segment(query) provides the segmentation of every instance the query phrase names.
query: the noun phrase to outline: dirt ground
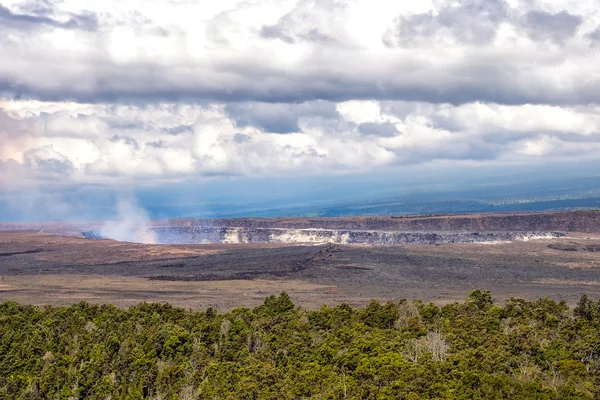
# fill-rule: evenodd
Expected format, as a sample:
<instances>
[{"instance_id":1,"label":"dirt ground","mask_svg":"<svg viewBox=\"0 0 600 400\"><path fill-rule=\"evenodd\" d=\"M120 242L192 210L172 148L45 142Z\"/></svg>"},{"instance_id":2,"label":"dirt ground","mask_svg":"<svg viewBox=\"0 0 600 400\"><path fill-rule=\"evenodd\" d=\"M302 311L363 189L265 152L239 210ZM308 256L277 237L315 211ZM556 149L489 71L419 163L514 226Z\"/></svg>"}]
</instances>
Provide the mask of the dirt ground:
<instances>
[{"instance_id":1,"label":"dirt ground","mask_svg":"<svg viewBox=\"0 0 600 400\"><path fill-rule=\"evenodd\" d=\"M371 299L392 300L419 298L441 304L461 300L474 288L488 288L499 302L511 297L535 298L546 296L575 303L584 292L595 298L600 297L600 234L570 233L565 238L532 240L527 242L476 244L413 245L405 246L241 244L187 245L148 245L60 236L37 231L0 231L0 301L15 300L23 303L41 305L64 305L84 301L128 306L143 301L167 302L187 308L202 309L211 306L222 310L260 304L267 295L287 291L298 305L309 308L346 301L354 305L363 305Z\"/></svg>"}]
</instances>

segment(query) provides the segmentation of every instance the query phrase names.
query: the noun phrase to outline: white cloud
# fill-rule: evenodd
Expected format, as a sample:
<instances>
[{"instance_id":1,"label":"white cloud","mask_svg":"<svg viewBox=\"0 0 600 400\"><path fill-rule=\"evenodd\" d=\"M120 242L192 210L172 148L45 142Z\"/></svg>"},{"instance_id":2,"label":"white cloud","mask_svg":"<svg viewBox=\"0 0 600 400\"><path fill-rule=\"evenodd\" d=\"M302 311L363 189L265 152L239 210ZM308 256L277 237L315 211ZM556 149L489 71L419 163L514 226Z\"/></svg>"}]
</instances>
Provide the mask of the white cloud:
<instances>
[{"instance_id":1,"label":"white cloud","mask_svg":"<svg viewBox=\"0 0 600 400\"><path fill-rule=\"evenodd\" d=\"M314 174L364 171L374 167L424 163L439 160L475 160L493 162L501 161L526 163L543 157L548 163L572 157L594 159L600 144L600 106L565 107L540 105L509 106L490 103L469 103L458 106L415 102L381 102L369 100L333 104L322 102L285 106L266 103L237 104L233 109L224 104L202 105L160 104L146 106L99 104L94 105L28 102L11 102L0 116L9 129L3 132L7 145L0 154L0 161L14 160L26 168L39 171L46 169L76 182L105 182L131 180L179 179L196 176L231 175L259 176L289 174ZM280 127L281 134L272 133ZM293 124L293 130L283 129Z\"/></svg>"},{"instance_id":2,"label":"white cloud","mask_svg":"<svg viewBox=\"0 0 600 400\"><path fill-rule=\"evenodd\" d=\"M315 174L355 171L402 164L473 160L498 163L553 162L575 158L595 158L600 144L600 79L598 75L600 11L592 2L560 1L553 2L488 0L403 2L355 0L167 1L56 1L44 15L32 14L21 1L0 0L0 90L4 100L0 105L0 178L5 182L17 172L36 179L60 179L78 182L156 181L219 175L248 175Z\"/></svg>"},{"instance_id":3,"label":"white cloud","mask_svg":"<svg viewBox=\"0 0 600 400\"><path fill-rule=\"evenodd\" d=\"M95 3L66 0L56 3L50 16L55 22L22 23L19 3L6 2L11 14L0 44L0 86L7 95L23 95L46 99L103 102L124 99L140 102L201 100L214 101L258 100L279 102L324 99L340 101L366 98L461 103L480 101L510 104L585 104L600 101L600 80L594 72L600 60L593 44L593 34L600 25L600 11L588 2L507 2L503 0L466 1L458 3L446 1L424 2L298 0L294 1L148 2L109 0ZM95 24L64 23L70 21L93 20Z\"/></svg>"}]
</instances>

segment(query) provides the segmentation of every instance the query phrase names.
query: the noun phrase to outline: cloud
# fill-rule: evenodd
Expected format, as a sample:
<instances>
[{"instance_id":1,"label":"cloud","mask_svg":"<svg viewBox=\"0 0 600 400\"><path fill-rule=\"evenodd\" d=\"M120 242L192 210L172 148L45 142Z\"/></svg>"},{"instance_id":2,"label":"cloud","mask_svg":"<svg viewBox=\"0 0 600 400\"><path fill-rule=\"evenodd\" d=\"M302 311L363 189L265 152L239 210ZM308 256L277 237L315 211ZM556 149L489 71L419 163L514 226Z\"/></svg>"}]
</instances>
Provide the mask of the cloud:
<instances>
[{"instance_id":1,"label":"cloud","mask_svg":"<svg viewBox=\"0 0 600 400\"><path fill-rule=\"evenodd\" d=\"M20 4L19 9L23 12L31 14L44 15L52 14L53 6L50 0L33 0L31 1L25 1Z\"/></svg>"},{"instance_id":2,"label":"cloud","mask_svg":"<svg viewBox=\"0 0 600 400\"><path fill-rule=\"evenodd\" d=\"M600 44L600 26L588 33L585 37L590 41L593 46L596 46L599 42Z\"/></svg>"},{"instance_id":3,"label":"cloud","mask_svg":"<svg viewBox=\"0 0 600 400\"><path fill-rule=\"evenodd\" d=\"M251 136L249 135L238 133L236 134L235 134L233 138L234 142L238 143L242 143L246 142L251 141Z\"/></svg>"},{"instance_id":4,"label":"cloud","mask_svg":"<svg viewBox=\"0 0 600 400\"><path fill-rule=\"evenodd\" d=\"M445 40L445 38L462 43L474 45L489 45L496 37L500 24L509 18L509 6L505 0L468 0L457 3L444 3L435 13L431 11L424 13L398 17L395 21L395 28L384 37L384 42L388 45L413 47L421 45L425 42Z\"/></svg>"},{"instance_id":5,"label":"cloud","mask_svg":"<svg viewBox=\"0 0 600 400\"><path fill-rule=\"evenodd\" d=\"M170 135L178 135L184 133L193 131L193 126L191 125L181 125L174 127L162 128L161 131Z\"/></svg>"},{"instance_id":6,"label":"cloud","mask_svg":"<svg viewBox=\"0 0 600 400\"><path fill-rule=\"evenodd\" d=\"M429 43L443 43L451 46L462 45L489 46L494 44L503 25L505 29L505 34L511 33L511 27L524 31L529 39L536 41L551 41L561 45L573 37L584 20L581 16L572 14L565 10L558 12L551 12L540 9L524 10L510 7L506 0L489 0L479 1L469 0L457 3L449 2L441 2L435 11L405 16L401 15L395 21L395 26L384 38L384 43L390 46L419 47Z\"/></svg>"},{"instance_id":7,"label":"cloud","mask_svg":"<svg viewBox=\"0 0 600 400\"><path fill-rule=\"evenodd\" d=\"M166 142L162 140L157 140L159 141L147 142L146 145L154 148L159 149L167 148Z\"/></svg>"},{"instance_id":8,"label":"cloud","mask_svg":"<svg viewBox=\"0 0 600 400\"><path fill-rule=\"evenodd\" d=\"M374 135L387 137L388 136L394 136L399 133L395 125L395 124L388 122L380 123L366 122L359 125L358 129L360 133L368 135Z\"/></svg>"},{"instance_id":9,"label":"cloud","mask_svg":"<svg viewBox=\"0 0 600 400\"><path fill-rule=\"evenodd\" d=\"M98 28L98 17L92 13L83 11L80 13L69 13L67 19L63 21L55 19L50 16L53 10L48 2L43 2L36 5L28 4L31 6L26 8L32 13L17 13L13 12L8 8L0 4L0 29L21 29L28 30L42 28L51 28L72 29L93 31Z\"/></svg>"},{"instance_id":10,"label":"cloud","mask_svg":"<svg viewBox=\"0 0 600 400\"><path fill-rule=\"evenodd\" d=\"M322 45L342 45L345 43L340 40L340 25L336 23L346 12L349 6L347 3L336 0L332 1L320 0L300 0L291 11L280 17L276 24L263 26L260 30L260 36L267 39L278 39L289 44L294 44L303 42L316 43ZM330 15L335 15L336 19L331 20Z\"/></svg>"},{"instance_id":11,"label":"cloud","mask_svg":"<svg viewBox=\"0 0 600 400\"><path fill-rule=\"evenodd\" d=\"M552 13L536 10L532 10L527 13L522 22L522 26L526 31L529 37L535 40L542 41L547 40L552 41L558 44L562 44L574 36L578 28L583 23L583 18L579 16L571 14L564 10L558 13Z\"/></svg>"},{"instance_id":12,"label":"cloud","mask_svg":"<svg viewBox=\"0 0 600 400\"><path fill-rule=\"evenodd\" d=\"M600 12L587 3L489 0L479 1L386 2L313 0L196 2L181 0L176 3L109 0L84 4L74 0L21 2L12 1L0 7L1 30L9 33L0 36L0 180L11 185L46 182L82 185L151 185L196 180L353 174L384 168L406 168L410 165L477 163L487 165L571 162L578 159L595 160L600 140L600 79L596 71L600 62L598 24Z\"/></svg>"},{"instance_id":13,"label":"cloud","mask_svg":"<svg viewBox=\"0 0 600 400\"><path fill-rule=\"evenodd\" d=\"M225 106L225 112L235 121L236 125L240 127L255 126L267 133L285 133L300 132L299 121L302 118L311 118L334 119L339 117L334 103L320 101L297 104L292 104L278 103L274 104L266 103L230 103Z\"/></svg>"},{"instance_id":14,"label":"cloud","mask_svg":"<svg viewBox=\"0 0 600 400\"><path fill-rule=\"evenodd\" d=\"M348 2L303 0L281 2L266 0L259 2L184 2L175 9L165 3L140 6L134 1L123 7L113 0L87 4L88 11L75 1L67 0L51 5L57 17L22 13L3 8L4 18L12 23L44 26L45 30L17 31L0 39L0 95L14 100L34 98L46 101L72 101L90 103L191 103L200 104L252 102L293 103L322 100L337 102L367 99L462 104L480 101L504 104L529 104L582 105L600 102L600 80L593 72L600 61L600 54L588 45L597 26L597 12L583 3L553 3L553 8L533 2L509 3L502 0L469 1L456 3L444 1L414 4L382 3L375 7L365 0ZM287 124L272 129L289 132L296 128L292 116ZM98 19L98 30L86 18L88 12Z\"/></svg>"},{"instance_id":15,"label":"cloud","mask_svg":"<svg viewBox=\"0 0 600 400\"><path fill-rule=\"evenodd\" d=\"M138 142L134 139L130 137L126 136L123 136L113 135L109 140L114 143L119 143L119 142L132 147L137 150L139 147Z\"/></svg>"},{"instance_id":16,"label":"cloud","mask_svg":"<svg viewBox=\"0 0 600 400\"><path fill-rule=\"evenodd\" d=\"M51 145L47 145L25 151L23 155L24 165L46 175L58 175L67 176L73 172L73 163L65 156L55 150Z\"/></svg>"},{"instance_id":17,"label":"cloud","mask_svg":"<svg viewBox=\"0 0 600 400\"><path fill-rule=\"evenodd\" d=\"M153 106L76 105L64 103L12 102L12 111L1 114L11 134L3 134L5 144L0 158L13 172L17 169L30 180L64 180L77 183L126 184L133 182L157 183L184 179L220 176L271 176L357 172L379 167L426 163L438 160L476 160L484 162L528 163L544 157L546 162L559 162L573 157L576 148L578 158L594 160L600 139L600 108L596 106L565 107L542 105L504 105L492 103L470 103L459 105L412 102L354 101L347 102L310 102L298 104L245 103L231 104L214 104L210 107L196 105L164 104ZM56 129L17 130L22 126L31 127L51 126L50 121L55 121ZM179 126L192 126L175 135L168 130Z\"/></svg>"}]
</instances>

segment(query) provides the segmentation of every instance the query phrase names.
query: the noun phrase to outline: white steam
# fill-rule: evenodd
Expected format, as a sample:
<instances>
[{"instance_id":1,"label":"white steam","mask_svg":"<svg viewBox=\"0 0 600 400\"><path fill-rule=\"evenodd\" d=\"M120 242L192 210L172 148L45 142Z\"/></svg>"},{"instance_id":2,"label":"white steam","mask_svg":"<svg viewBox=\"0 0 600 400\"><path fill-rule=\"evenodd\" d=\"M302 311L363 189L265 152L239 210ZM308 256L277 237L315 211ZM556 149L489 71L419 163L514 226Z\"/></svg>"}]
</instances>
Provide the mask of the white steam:
<instances>
[{"instance_id":1,"label":"white steam","mask_svg":"<svg viewBox=\"0 0 600 400\"><path fill-rule=\"evenodd\" d=\"M102 237L120 241L134 242L150 244L156 243L156 238L154 233L147 229L151 225L151 221L145 210L139 206L135 198L119 199L116 206L117 212L117 216L116 220L106 221L100 230L100 234Z\"/></svg>"}]
</instances>

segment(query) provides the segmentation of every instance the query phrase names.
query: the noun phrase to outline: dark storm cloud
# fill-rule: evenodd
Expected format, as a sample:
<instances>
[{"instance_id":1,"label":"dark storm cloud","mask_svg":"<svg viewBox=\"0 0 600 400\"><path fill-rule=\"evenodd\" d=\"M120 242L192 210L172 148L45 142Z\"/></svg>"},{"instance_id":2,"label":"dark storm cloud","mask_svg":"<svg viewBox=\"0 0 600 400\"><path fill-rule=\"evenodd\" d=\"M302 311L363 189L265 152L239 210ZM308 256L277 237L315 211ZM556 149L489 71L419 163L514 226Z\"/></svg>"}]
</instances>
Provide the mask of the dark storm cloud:
<instances>
[{"instance_id":1,"label":"dark storm cloud","mask_svg":"<svg viewBox=\"0 0 600 400\"><path fill-rule=\"evenodd\" d=\"M31 14L14 13L9 9L0 4L0 28L5 27L16 29L35 29L42 26L69 29L78 29L92 31L96 30L98 26L98 19L96 15L92 13L70 14L69 19L65 21L56 20L49 16L52 11L48 4L44 7L34 9Z\"/></svg>"},{"instance_id":2,"label":"dark storm cloud","mask_svg":"<svg viewBox=\"0 0 600 400\"><path fill-rule=\"evenodd\" d=\"M417 46L424 40L431 40L438 34L449 34L460 42L475 45L484 45L494 40L499 24L508 18L508 4L503 0L467 0L454 5L449 5L440 9L436 15L431 12L409 16L401 16L396 19L394 30L383 39L386 45Z\"/></svg>"},{"instance_id":3,"label":"dark storm cloud","mask_svg":"<svg viewBox=\"0 0 600 400\"><path fill-rule=\"evenodd\" d=\"M542 81L533 68L520 68L503 58L479 58L475 53L466 64L448 68L429 63L406 66L411 71L418 67L418 75L402 74L368 75L348 74L331 80L327 71L302 74L298 72L288 72L275 82L269 82L271 70L258 71L251 77L242 77L235 83L223 81L217 89L215 83L209 86L200 81L173 84L169 81L172 77L149 74L143 70L136 72L135 84L121 84L122 78L131 78L131 72L120 71L113 81L106 78L106 85L95 86L59 84L52 86L14 84L11 79L0 77L0 97L15 99L35 98L44 101L75 101L86 103L134 102L140 104L162 101L166 102L201 103L207 101L231 103L228 110L243 127L254 122L272 132L291 132L297 128L296 119L285 111L278 117L259 110L255 112L240 104L247 102L286 103L300 103L318 100L335 102L351 100L398 100L458 104L480 101L511 105L528 104L547 104L566 105L600 103L600 78L589 77L584 81L574 81L574 85L557 87ZM88 76L72 78L87 83ZM170 87L158 87L168 83Z\"/></svg>"},{"instance_id":4,"label":"dark storm cloud","mask_svg":"<svg viewBox=\"0 0 600 400\"><path fill-rule=\"evenodd\" d=\"M543 11L534 10L528 12L524 17L521 23L530 38L539 41L550 41L561 44L573 37L583 21L582 17L571 14L564 10L558 13L554 14Z\"/></svg>"},{"instance_id":5,"label":"dark storm cloud","mask_svg":"<svg viewBox=\"0 0 600 400\"><path fill-rule=\"evenodd\" d=\"M268 133L276 133L283 134L287 133L300 132L301 130L298 124L301 117L305 117L330 119L339 117L334 103L319 101L299 104L287 104L279 103L275 104L265 103L232 103L227 105L225 109L226 113L234 120L237 126L241 127L254 126Z\"/></svg>"},{"instance_id":6,"label":"dark storm cloud","mask_svg":"<svg viewBox=\"0 0 600 400\"><path fill-rule=\"evenodd\" d=\"M372 135L385 137L389 137L397 135L399 133L396 127L393 123L388 122L380 123L367 122L361 123L358 127L358 131L362 134L368 135Z\"/></svg>"},{"instance_id":7,"label":"dark storm cloud","mask_svg":"<svg viewBox=\"0 0 600 400\"><path fill-rule=\"evenodd\" d=\"M274 83L268 82L270 70L259 71L250 79L242 78L235 84L224 81L218 89L214 84L209 87L200 82L172 85L168 88L157 87L167 82L167 78L139 71L135 84L120 85L121 76L113 81L107 80L107 84L90 89L83 85L56 85L50 88L44 86L15 84L9 79L0 77L0 96L15 99L35 98L44 101L76 101L90 103L132 102L142 104L159 101L172 102L202 103L208 100L231 103L229 110L243 125L256 115L256 122L280 132L295 129L294 118L283 113L281 126L275 121L276 116L262 115L262 111L254 112L237 103L252 101L271 103L299 103L316 100L323 100L335 102L350 100L397 100L460 104L477 101L514 105L530 103L563 105L600 103L600 79L592 77L568 87L555 87L542 82L533 69L520 69L503 59L478 59L474 54L469 63L449 69L428 63L409 67L420 68L416 76L406 74L384 75L344 76L333 80L316 72L312 74L289 73ZM131 72L120 71L119 75L131 77ZM87 81L88 77L81 77L81 81Z\"/></svg>"}]
</instances>

